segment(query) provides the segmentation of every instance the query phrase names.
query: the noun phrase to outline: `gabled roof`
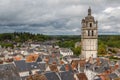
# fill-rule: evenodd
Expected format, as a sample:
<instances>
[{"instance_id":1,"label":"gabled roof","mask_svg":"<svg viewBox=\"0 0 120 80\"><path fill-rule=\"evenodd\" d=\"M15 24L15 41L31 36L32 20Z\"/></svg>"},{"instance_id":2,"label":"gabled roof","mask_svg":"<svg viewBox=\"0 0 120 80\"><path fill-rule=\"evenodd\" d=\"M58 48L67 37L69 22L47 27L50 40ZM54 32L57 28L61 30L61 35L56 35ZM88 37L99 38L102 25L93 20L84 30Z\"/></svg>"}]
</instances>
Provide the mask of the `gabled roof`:
<instances>
[{"instance_id":1,"label":"gabled roof","mask_svg":"<svg viewBox=\"0 0 120 80\"><path fill-rule=\"evenodd\" d=\"M65 72L60 72L60 76L62 80L74 80L74 74L72 72L68 71L63 71Z\"/></svg>"},{"instance_id":2,"label":"gabled roof","mask_svg":"<svg viewBox=\"0 0 120 80\"><path fill-rule=\"evenodd\" d=\"M90 63L86 63L86 65L87 69L88 69L95 72L100 73L101 73L109 69L110 68L108 62L106 60L102 59L100 59L100 65L98 67L97 62L96 62L92 64Z\"/></svg>"},{"instance_id":3,"label":"gabled roof","mask_svg":"<svg viewBox=\"0 0 120 80\"><path fill-rule=\"evenodd\" d=\"M56 64L52 64L50 65L49 66L50 70L54 72L58 72L58 69Z\"/></svg>"},{"instance_id":4,"label":"gabled roof","mask_svg":"<svg viewBox=\"0 0 120 80\"><path fill-rule=\"evenodd\" d=\"M25 64L27 64L27 65L28 70L40 69L42 71L44 71L46 68L46 63L44 62L30 62Z\"/></svg>"},{"instance_id":5,"label":"gabled roof","mask_svg":"<svg viewBox=\"0 0 120 80\"><path fill-rule=\"evenodd\" d=\"M25 60L21 60L17 61L14 61L14 63L17 68L18 72L21 72L29 70L27 68L27 66Z\"/></svg>"},{"instance_id":6,"label":"gabled roof","mask_svg":"<svg viewBox=\"0 0 120 80\"><path fill-rule=\"evenodd\" d=\"M36 62L41 62L42 60L42 59L39 55L38 58L37 57Z\"/></svg>"},{"instance_id":7,"label":"gabled roof","mask_svg":"<svg viewBox=\"0 0 120 80\"><path fill-rule=\"evenodd\" d=\"M44 62L40 62L39 65L40 70L43 71L46 69L46 63Z\"/></svg>"},{"instance_id":8,"label":"gabled roof","mask_svg":"<svg viewBox=\"0 0 120 80\"><path fill-rule=\"evenodd\" d=\"M63 65L60 66L60 71L65 71L65 66Z\"/></svg>"},{"instance_id":9,"label":"gabled roof","mask_svg":"<svg viewBox=\"0 0 120 80\"><path fill-rule=\"evenodd\" d=\"M13 65L15 64L1 64L0 67L0 80L20 80L20 77L17 71L15 66Z\"/></svg>"},{"instance_id":10,"label":"gabled roof","mask_svg":"<svg viewBox=\"0 0 120 80\"><path fill-rule=\"evenodd\" d=\"M55 72L48 72L44 74L47 78L49 80L60 80L58 76ZM66 80L68 80L67 78Z\"/></svg>"},{"instance_id":11,"label":"gabled roof","mask_svg":"<svg viewBox=\"0 0 120 80\"><path fill-rule=\"evenodd\" d=\"M79 73L77 74L76 74L79 80L88 80L87 75L86 77L85 73Z\"/></svg>"},{"instance_id":12,"label":"gabled roof","mask_svg":"<svg viewBox=\"0 0 120 80\"><path fill-rule=\"evenodd\" d=\"M109 75L110 79L114 79L118 78L117 74L113 73L112 73L110 74Z\"/></svg>"},{"instance_id":13,"label":"gabled roof","mask_svg":"<svg viewBox=\"0 0 120 80\"><path fill-rule=\"evenodd\" d=\"M28 70L39 69L39 64L35 62L28 62L30 63L25 63L27 64L27 68Z\"/></svg>"},{"instance_id":14,"label":"gabled roof","mask_svg":"<svg viewBox=\"0 0 120 80\"><path fill-rule=\"evenodd\" d=\"M63 64L65 65L61 65L60 70L61 71L66 71L65 66L68 65L69 69L69 71L73 71L72 70L71 64Z\"/></svg>"}]
</instances>

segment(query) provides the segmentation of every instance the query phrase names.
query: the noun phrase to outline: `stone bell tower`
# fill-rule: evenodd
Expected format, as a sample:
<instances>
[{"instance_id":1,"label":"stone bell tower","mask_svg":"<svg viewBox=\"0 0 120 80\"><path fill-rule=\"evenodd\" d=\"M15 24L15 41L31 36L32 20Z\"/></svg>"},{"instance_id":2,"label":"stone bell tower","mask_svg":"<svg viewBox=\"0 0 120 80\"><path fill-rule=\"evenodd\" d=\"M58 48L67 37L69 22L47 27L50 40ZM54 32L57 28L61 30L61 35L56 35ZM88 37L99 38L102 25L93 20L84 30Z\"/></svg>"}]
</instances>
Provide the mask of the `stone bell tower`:
<instances>
[{"instance_id":1,"label":"stone bell tower","mask_svg":"<svg viewBox=\"0 0 120 80\"><path fill-rule=\"evenodd\" d=\"M82 48L81 52L83 57L87 59L91 57L96 58L97 56L98 42L98 35L97 26L98 28L97 24L98 22L94 20L94 18L91 13L92 11L90 7L88 10L88 14L84 19L83 18L81 23L82 27L81 29L82 33L81 34Z\"/></svg>"}]
</instances>

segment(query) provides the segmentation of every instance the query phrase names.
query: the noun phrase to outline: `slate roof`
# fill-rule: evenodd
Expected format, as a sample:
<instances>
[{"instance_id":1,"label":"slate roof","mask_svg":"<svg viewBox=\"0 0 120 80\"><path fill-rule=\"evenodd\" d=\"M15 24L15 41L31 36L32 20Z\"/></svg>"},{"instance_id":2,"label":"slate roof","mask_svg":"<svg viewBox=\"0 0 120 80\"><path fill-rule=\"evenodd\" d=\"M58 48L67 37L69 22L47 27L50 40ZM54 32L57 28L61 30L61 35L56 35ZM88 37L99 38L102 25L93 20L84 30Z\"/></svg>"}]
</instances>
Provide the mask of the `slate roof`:
<instances>
[{"instance_id":1,"label":"slate roof","mask_svg":"<svg viewBox=\"0 0 120 80\"><path fill-rule=\"evenodd\" d=\"M118 78L117 74L113 73L112 73L110 74L109 75L110 79L114 79Z\"/></svg>"},{"instance_id":2,"label":"slate roof","mask_svg":"<svg viewBox=\"0 0 120 80\"><path fill-rule=\"evenodd\" d=\"M120 69L116 70L120 73Z\"/></svg>"},{"instance_id":3,"label":"slate roof","mask_svg":"<svg viewBox=\"0 0 120 80\"><path fill-rule=\"evenodd\" d=\"M46 63L44 62L40 62L39 65L39 67L41 71L45 71L46 67Z\"/></svg>"},{"instance_id":4,"label":"slate roof","mask_svg":"<svg viewBox=\"0 0 120 80\"><path fill-rule=\"evenodd\" d=\"M26 63L25 60L22 60L18 61L14 61L15 65L17 68L18 72L30 71L36 69L38 69L42 71L45 71L46 67L46 63L44 62L32 62Z\"/></svg>"},{"instance_id":5,"label":"slate roof","mask_svg":"<svg viewBox=\"0 0 120 80\"><path fill-rule=\"evenodd\" d=\"M29 53L33 53L34 49L28 49L27 52Z\"/></svg>"},{"instance_id":6,"label":"slate roof","mask_svg":"<svg viewBox=\"0 0 120 80\"><path fill-rule=\"evenodd\" d=\"M63 71L65 72L60 72L60 76L62 80L74 80L74 74L72 72L68 71Z\"/></svg>"},{"instance_id":7,"label":"slate roof","mask_svg":"<svg viewBox=\"0 0 120 80\"><path fill-rule=\"evenodd\" d=\"M13 65L15 64L3 64L5 65L1 64L0 67L0 80L20 80L20 78L19 74L18 74L15 66Z\"/></svg>"},{"instance_id":8,"label":"slate roof","mask_svg":"<svg viewBox=\"0 0 120 80\"><path fill-rule=\"evenodd\" d=\"M28 70L39 69L42 71L44 71L46 68L46 63L44 62L38 62L40 63L36 62L29 62L31 63L26 63L27 65Z\"/></svg>"},{"instance_id":9,"label":"slate roof","mask_svg":"<svg viewBox=\"0 0 120 80\"><path fill-rule=\"evenodd\" d=\"M60 80L58 76L55 72L48 72L44 74L47 78L47 80ZM67 80L67 79L66 78L66 80Z\"/></svg>"},{"instance_id":10,"label":"slate roof","mask_svg":"<svg viewBox=\"0 0 120 80\"><path fill-rule=\"evenodd\" d=\"M50 57L49 60L49 62L47 63L52 64L53 62L57 62L55 63L59 64L59 62L57 58L54 58Z\"/></svg>"},{"instance_id":11,"label":"slate roof","mask_svg":"<svg viewBox=\"0 0 120 80\"><path fill-rule=\"evenodd\" d=\"M103 80L100 78L96 79L93 80Z\"/></svg>"},{"instance_id":12,"label":"slate roof","mask_svg":"<svg viewBox=\"0 0 120 80\"><path fill-rule=\"evenodd\" d=\"M36 62L41 62L42 60L43 59L39 56L36 60Z\"/></svg>"},{"instance_id":13,"label":"slate roof","mask_svg":"<svg viewBox=\"0 0 120 80\"><path fill-rule=\"evenodd\" d=\"M100 59L100 63L101 61L100 66L97 66L97 62L93 63L94 64L88 63L86 63L86 68L92 71L99 73L101 73L109 69L110 68L108 62L106 60L102 59Z\"/></svg>"},{"instance_id":14,"label":"slate roof","mask_svg":"<svg viewBox=\"0 0 120 80\"><path fill-rule=\"evenodd\" d=\"M14 63L17 68L18 72L21 72L29 70L27 68L27 66L25 60L21 60L17 61L14 61Z\"/></svg>"},{"instance_id":15,"label":"slate roof","mask_svg":"<svg viewBox=\"0 0 120 80\"><path fill-rule=\"evenodd\" d=\"M39 74L41 74L45 71L38 70L40 71L35 71Z\"/></svg>"},{"instance_id":16,"label":"slate roof","mask_svg":"<svg viewBox=\"0 0 120 80\"><path fill-rule=\"evenodd\" d=\"M27 68L28 70L39 69L39 63L33 62L28 62L30 63L26 63Z\"/></svg>"},{"instance_id":17,"label":"slate roof","mask_svg":"<svg viewBox=\"0 0 120 80\"><path fill-rule=\"evenodd\" d=\"M60 70L61 71L66 71L65 68L66 65L70 66L69 67L69 71L73 71L72 70L71 64L63 64L65 65L61 65Z\"/></svg>"}]
</instances>

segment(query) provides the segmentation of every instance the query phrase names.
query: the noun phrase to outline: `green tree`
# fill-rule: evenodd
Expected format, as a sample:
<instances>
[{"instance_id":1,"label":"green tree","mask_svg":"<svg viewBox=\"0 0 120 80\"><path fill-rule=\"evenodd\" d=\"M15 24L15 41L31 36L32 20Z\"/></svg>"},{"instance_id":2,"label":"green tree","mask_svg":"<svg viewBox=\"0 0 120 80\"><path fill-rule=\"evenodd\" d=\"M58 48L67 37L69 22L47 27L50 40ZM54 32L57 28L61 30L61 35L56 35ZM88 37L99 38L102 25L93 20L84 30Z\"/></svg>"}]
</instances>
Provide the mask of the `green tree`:
<instances>
[{"instance_id":1,"label":"green tree","mask_svg":"<svg viewBox=\"0 0 120 80\"><path fill-rule=\"evenodd\" d=\"M98 55L103 55L107 54L106 48L106 44L105 46L102 42L98 47Z\"/></svg>"},{"instance_id":2,"label":"green tree","mask_svg":"<svg viewBox=\"0 0 120 80\"><path fill-rule=\"evenodd\" d=\"M74 48L72 48L72 49L75 55L77 55L77 56L81 54L81 46Z\"/></svg>"}]
</instances>

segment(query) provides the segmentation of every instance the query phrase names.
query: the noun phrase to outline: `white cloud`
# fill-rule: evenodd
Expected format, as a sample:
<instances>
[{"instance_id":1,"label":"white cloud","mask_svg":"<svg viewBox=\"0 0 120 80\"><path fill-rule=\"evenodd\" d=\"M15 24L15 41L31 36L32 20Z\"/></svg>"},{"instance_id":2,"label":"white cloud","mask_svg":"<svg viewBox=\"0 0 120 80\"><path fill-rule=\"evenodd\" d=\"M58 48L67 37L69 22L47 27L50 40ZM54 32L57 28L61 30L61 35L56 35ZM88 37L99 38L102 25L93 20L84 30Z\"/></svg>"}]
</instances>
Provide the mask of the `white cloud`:
<instances>
[{"instance_id":1,"label":"white cloud","mask_svg":"<svg viewBox=\"0 0 120 80\"><path fill-rule=\"evenodd\" d=\"M120 29L120 20L119 16L120 12L120 7L118 3L120 2L120 0L79 0L0 0L0 32L5 32L24 31L29 31L35 33L54 34L80 34L81 20L83 18L87 15L87 10L90 5L92 8L92 13L94 14L95 18L95 19L99 21L99 29L107 32L108 31L115 31L119 32L120 31L116 29ZM3 27L6 26L8 27Z\"/></svg>"},{"instance_id":2,"label":"white cloud","mask_svg":"<svg viewBox=\"0 0 120 80\"><path fill-rule=\"evenodd\" d=\"M113 11L115 9L111 7L106 9L102 12L109 13Z\"/></svg>"},{"instance_id":3,"label":"white cloud","mask_svg":"<svg viewBox=\"0 0 120 80\"><path fill-rule=\"evenodd\" d=\"M102 27L103 31L104 29L108 30L112 27L110 26L104 26Z\"/></svg>"}]
</instances>

